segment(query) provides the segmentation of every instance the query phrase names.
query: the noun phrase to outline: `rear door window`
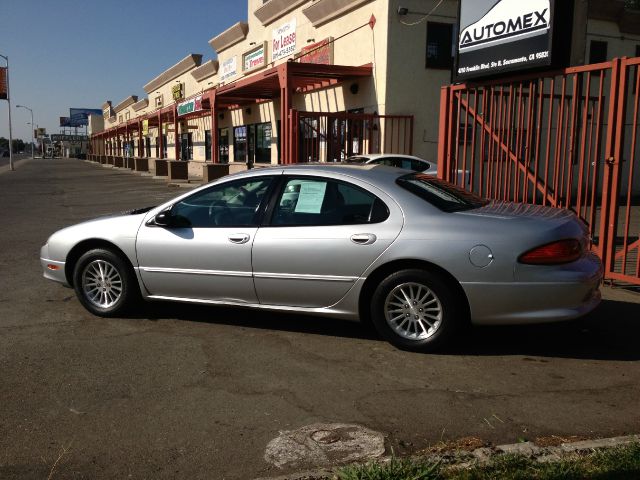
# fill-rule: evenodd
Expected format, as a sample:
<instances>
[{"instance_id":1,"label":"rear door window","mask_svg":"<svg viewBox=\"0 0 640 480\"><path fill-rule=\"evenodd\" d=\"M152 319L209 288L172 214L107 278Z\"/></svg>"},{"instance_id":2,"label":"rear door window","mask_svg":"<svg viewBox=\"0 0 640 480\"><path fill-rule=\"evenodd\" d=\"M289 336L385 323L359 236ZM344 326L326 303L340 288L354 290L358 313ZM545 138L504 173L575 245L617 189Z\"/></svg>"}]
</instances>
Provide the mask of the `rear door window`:
<instances>
[{"instance_id":1,"label":"rear door window","mask_svg":"<svg viewBox=\"0 0 640 480\"><path fill-rule=\"evenodd\" d=\"M300 177L287 180L276 203L271 222L272 226L308 226L345 225L375 223L380 223L388 218L389 211L386 205L373 194L359 187L345 182L322 178Z\"/></svg>"}]
</instances>

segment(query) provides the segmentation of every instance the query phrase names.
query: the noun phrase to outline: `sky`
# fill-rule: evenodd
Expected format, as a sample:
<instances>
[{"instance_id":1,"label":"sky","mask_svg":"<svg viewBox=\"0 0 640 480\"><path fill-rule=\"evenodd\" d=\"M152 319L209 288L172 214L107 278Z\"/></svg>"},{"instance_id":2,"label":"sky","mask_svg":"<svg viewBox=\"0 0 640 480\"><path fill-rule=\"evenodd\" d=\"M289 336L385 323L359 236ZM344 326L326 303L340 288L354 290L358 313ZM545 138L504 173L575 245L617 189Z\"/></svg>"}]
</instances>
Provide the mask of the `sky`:
<instances>
[{"instance_id":1,"label":"sky","mask_svg":"<svg viewBox=\"0 0 640 480\"><path fill-rule=\"evenodd\" d=\"M216 57L207 41L237 22L247 20L247 0L0 0L0 54L9 57L13 137L31 141L30 111L15 106L21 104L34 109L34 123L47 129L47 133L59 133L59 116L68 116L71 107L100 109L107 99L115 105L130 95L145 96L144 85L190 53L203 54L203 62ZM8 138L8 109L6 101L0 100L0 137ZM0 66L6 65L0 57Z\"/></svg>"}]
</instances>

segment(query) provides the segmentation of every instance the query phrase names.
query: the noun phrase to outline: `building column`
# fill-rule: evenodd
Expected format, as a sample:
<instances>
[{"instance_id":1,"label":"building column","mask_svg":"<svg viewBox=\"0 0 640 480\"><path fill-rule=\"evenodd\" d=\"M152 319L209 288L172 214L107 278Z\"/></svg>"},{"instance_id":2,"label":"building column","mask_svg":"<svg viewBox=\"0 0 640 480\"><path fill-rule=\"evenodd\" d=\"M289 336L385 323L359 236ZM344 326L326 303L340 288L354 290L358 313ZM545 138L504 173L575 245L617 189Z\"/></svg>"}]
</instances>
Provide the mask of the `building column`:
<instances>
[{"instance_id":1,"label":"building column","mask_svg":"<svg viewBox=\"0 0 640 480\"><path fill-rule=\"evenodd\" d=\"M212 163L219 163L219 145L218 126L217 101L216 90L214 89L209 95L211 111L211 157Z\"/></svg>"},{"instance_id":2,"label":"building column","mask_svg":"<svg viewBox=\"0 0 640 480\"><path fill-rule=\"evenodd\" d=\"M175 160L180 160L179 144L178 140L179 138L179 134L178 129L179 125L178 123L177 108L177 104L174 104L173 112L174 134L174 144Z\"/></svg>"},{"instance_id":3,"label":"building column","mask_svg":"<svg viewBox=\"0 0 640 480\"><path fill-rule=\"evenodd\" d=\"M290 114L292 103L291 83L289 77L288 62L279 66L279 80L281 96L280 115L280 127L281 143L280 148L281 156L280 163L285 164L294 163L291 157L292 147L291 121Z\"/></svg>"},{"instance_id":4,"label":"building column","mask_svg":"<svg viewBox=\"0 0 640 480\"><path fill-rule=\"evenodd\" d=\"M159 147L158 152L158 158L162 159L163 158L163 153L164 147L163 143L162 124L162 114L158 112L158 143Z\"/></svg>"}]
</instances>

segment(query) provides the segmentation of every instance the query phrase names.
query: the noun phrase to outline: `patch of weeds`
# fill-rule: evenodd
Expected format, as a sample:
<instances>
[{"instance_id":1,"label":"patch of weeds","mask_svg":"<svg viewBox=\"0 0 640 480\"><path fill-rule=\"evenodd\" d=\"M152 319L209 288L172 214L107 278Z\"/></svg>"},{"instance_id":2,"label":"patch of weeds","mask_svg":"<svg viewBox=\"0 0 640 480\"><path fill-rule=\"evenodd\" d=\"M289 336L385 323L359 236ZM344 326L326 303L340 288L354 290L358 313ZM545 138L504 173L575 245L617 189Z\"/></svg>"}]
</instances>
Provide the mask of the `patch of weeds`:
<instances>
[{"instance_id":1,"label":"patch of weeds","mask_svg":"<svg viewBox=\"0 0 640 480\"><path fill-rule=\"evenodd\" d=\"M339 469L333 479L338 480L510 480L623 480L640 479L640 442L626 445L589 452L576 453L567 455L557 461L541 463L522 455L497 455L487 464L474 466L467 468L453 466L449 467L427 459L400 459L394 456L388 463L372 462L364 465L350 466Z\"/></svg>"},{"instance_id":2,"label":"patch of weeds","mask_svg":"<svg viewBox=\"0 0 640 480\"><path fill-rule=\"evenodd\" d=\"M439 463L424 460L400 459L396 457L392 457L390 461L386 463L373 462L363 465L358 465L345 467L339 470L336 477L339 480L438 480L443 478L440 473L441 469Z\"/></svg>"}]
</instances>

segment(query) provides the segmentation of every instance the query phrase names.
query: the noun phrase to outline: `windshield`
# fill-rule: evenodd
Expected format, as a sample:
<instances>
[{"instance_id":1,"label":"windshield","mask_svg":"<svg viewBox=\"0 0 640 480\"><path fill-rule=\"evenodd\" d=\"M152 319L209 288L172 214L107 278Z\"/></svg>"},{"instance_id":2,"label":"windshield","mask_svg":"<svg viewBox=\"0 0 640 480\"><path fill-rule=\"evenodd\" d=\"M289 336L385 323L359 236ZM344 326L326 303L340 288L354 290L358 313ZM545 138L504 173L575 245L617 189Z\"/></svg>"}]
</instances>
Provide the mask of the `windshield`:
<instances>
[{"instance_id":1,"label":"windshield","mask_svg":"<svg viewBox=\"0 0 640 480\"><path fill-rule=\"evenodd\" d=\"M398 185L413 193L442 210L446 212L452 212L477 208L486 205L489 201L440 179L426 174L417 173L403 176L397 180Z\"/></svg>"}]
</instances>

